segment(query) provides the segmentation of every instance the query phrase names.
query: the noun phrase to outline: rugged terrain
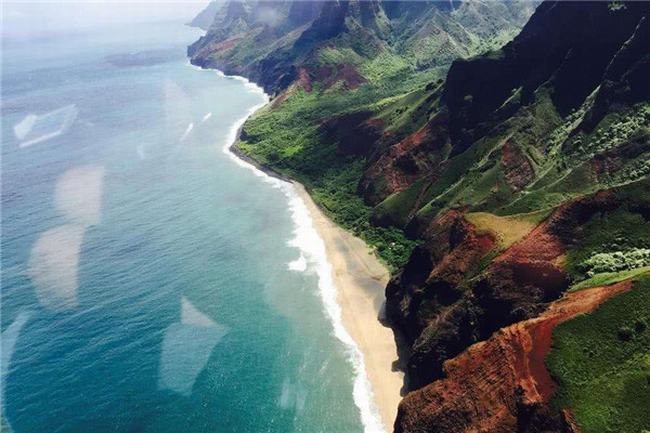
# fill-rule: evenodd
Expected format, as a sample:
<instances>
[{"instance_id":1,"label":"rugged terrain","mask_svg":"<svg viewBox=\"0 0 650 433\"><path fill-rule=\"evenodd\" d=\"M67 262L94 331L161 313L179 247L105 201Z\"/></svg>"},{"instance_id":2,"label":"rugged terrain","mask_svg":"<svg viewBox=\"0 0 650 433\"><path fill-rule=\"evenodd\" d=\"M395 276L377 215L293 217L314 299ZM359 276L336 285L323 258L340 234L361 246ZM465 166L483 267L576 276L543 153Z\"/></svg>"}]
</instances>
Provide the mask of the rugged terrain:
<instances>
[{"instance_id":1,"label":"rugged terrain","mask_svg":"<svg viewBox=\"0 0 650 433\"><path fill-rule=\"evenodd\" d=\"M220 9L206 35L189 48L193 63L251 77L275 97L270 105L246 122L238 150L305 184L318 204L339 224L362 236L394 270L386 292L386 313L400 340L409 393L401 405L394 429L399 432L451 431L458 432L637 432L650 429L650 421L642 408L650 406L650 354L647 325L650 312L647 274L650 270L650 8L648 2L467 2L229 2ZM599 337L603 347L592 348L589 342ZM607 403L593 397L607 394Z\"/></svg>"}]
</instances>

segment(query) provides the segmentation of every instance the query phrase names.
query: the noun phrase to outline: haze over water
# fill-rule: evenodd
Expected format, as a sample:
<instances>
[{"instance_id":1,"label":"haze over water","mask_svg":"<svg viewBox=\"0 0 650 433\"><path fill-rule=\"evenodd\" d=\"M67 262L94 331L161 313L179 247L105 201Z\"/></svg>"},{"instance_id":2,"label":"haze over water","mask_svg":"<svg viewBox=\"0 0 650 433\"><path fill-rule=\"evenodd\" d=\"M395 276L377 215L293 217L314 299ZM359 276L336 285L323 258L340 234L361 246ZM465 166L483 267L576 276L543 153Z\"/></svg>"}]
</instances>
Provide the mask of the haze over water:
<instances>
[{"instance_id":1,"label":"haze over water","mask_svg":"<svg viewBox=\"0 0 650 433\"><path fill-rule=\"evenodd\" d=\"M234 162L223 150L239 120L265 97L244 82L188 66L184 48L201 34L180 21L127 23L37 34L4 30L2 58L2 423L17 433L70 432L359 432L364 430L353 397L354 370L345 347L336 337L320 296L315 257L302 247L296 209L290 207L286 190ZM58 8L75 8L75 4L65 3ZM5 20L19 18L5 13Z\"/></svg>"}]
</instances>

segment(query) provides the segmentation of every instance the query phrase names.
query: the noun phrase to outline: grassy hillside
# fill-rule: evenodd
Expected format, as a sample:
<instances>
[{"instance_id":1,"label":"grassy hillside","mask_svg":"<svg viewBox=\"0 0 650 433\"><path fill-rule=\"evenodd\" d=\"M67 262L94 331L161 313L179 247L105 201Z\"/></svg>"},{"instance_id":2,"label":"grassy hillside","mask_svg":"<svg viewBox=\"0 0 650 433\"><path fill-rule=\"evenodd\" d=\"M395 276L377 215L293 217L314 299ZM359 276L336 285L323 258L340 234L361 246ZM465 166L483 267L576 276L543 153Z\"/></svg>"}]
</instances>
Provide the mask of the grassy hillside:
<instances>
[{"instance_id":1,"label":"grassy hillside","mask_svg":"<svg viewBox=\"0 0 650 433\"><path fill-rule=\"evenodd\" d=\"M269 62L280 58L301 70L289 87L281 90L271 105L246 122L239 149L256 160L305 184L318 204L340 225L351 230L374 248L394 272L405 263L417 241L404 236L403 227L381 227L370 222L373 207L358 188L369 159L384 136L387 142L414 132L427 122L430 114L429 103L438 93L450 61L461 55L472 55L499 46L516 32L532 10L531 6L511 7L505 2L467 3L455 10L441 10L437 4L393 4L395 10L374 9L370 25L363 12L355 9L371 2L356 6L351 2L342 21L331 34L324 34L322 21L334 20L325 12L306 30L273 33L272 47L254 42L261 31L268 35L269 30L246 20L238 20L237 43L226 51L214 48L234 37L213 32L211 42L203 41L194 56L204 63L248 65L254 78L263 60L257 64L254 59L267 57ZM224 16L216 21L233 26ZM269 91L278 91L277 82L269 87ZM443 57L441 45L448 46ZM253 14L250 7L246 13L247 18ZM256 45L254 50L247 48L250 43ZM337 134L327 133L337 128ZM286 23L280 27L293 28ZM500 15L499 20L489 19Z\"/></svg>"},{"instance_id":2,"label":"grassy hillside","mask_svg":"<svg viewBox=\"0 0 650 433\"><path fill-rule=\"evenodd\" d=\"M650 405L650 318L650 276L646 275L637 278L631 291L623 294L607 302L591 314L578 317L555 328L553 339L553 349L547 361L550 370L559 383L561 387L555 398L555 405L571 408L574 418L584 433L637 433L645 431L650 427L650 413L647 409Z\"/></svg>"},{"instance_id":3,"label":"grassy hillside","mask_svg":"<svg viewBox=\"0 0 650 433\"><path fill-rule=\"evenodd\" d=\"M534 6L525 2L409 2L351 1L278 3L273 25L260 19L256 1L222 7L208 34L189 49L194 63L249 76L274 96L272 102L245 123L238 147L246 155L305 184L318 204L339 224L365 239L394 272L386 291L386 316L403 337L399 342L410 390L424 387L444 376L444 362L511 323L537 317L566 291L637 278L633 291L609 302L590 316L577 318L558 328L550 366L560 385L555 405L509 408L524 432L563 431L567 424L565 408L573 409L578 426L592 432L650 430L647 417L640 412L647 395L647 332L644 328L650 260L650 75L650 2L542 2L520 32ZM409 432L413 425L401 423L398 415L397 431ZM612 402L597 398L601 389Z\"/></svg>"},{"instance_id":4,"label":"grassy hillside","mask_svg":"<svg viewBox=\"0 0 650 433\"><path fill-rule=\"evenodd\" d=\"M373 80L361 87L351 90L339 85L326 89L317 82L309 93L299 85L290 89L282 101L274 103L262 110L246 122L242 139L237 146L248 155L264 164L296 179L306 185L319 205L339 224L360 236L376 249L382 259L395 271L407 260L415 241L407 239L400 228L389 228L370 225L371 208L358 193L357 186L363 174L366 162L366 155L345 149L344 138L328 134L322 125L329 119L342 118L352 113L363 113L362 117L369 119L377 113L387 112L387 107L399 106L402 101L411 97L429 82L439 79L442 75L440 70L432 70L410 75L410 79L403 79L403 74L409 71L408 67L391 63L394 59L387 57L364 63L359 69L365 73L374 69ZM417 121L413 116L391 118L384 126L396 129L409 127L409 123ZM354 130L357 125L353 122L349 127L353 131L337 131L352 136L348 139L361 146L366 141L372 139ZM330 49L326 51L329 58L340 54ZM382 67L380 61L387 62Z\"/></svg>"}]
</instances>

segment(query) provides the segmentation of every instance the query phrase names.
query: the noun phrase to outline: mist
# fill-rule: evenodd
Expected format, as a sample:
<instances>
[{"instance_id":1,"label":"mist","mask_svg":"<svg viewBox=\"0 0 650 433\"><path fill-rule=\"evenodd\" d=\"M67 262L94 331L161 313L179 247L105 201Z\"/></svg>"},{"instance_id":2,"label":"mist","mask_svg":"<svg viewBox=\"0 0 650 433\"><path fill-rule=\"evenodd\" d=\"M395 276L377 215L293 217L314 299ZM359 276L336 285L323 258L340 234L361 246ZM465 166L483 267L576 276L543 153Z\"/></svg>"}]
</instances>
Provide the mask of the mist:
<instances>
[{"instance_id":1,"label":"mist","mask_svg":"<svg viewBox=\"0 0 650 433\"><path fill-rule=\"evenodd\" d=\"M0 2L2 10L2 31L4 36L45 35L49 33L80 32L91 28L110 27L116 24L173 21L184 23L189 21L209 2L205 1L165 2L150 0L131 1L119 0L111 0L100 2L78 0L74 1L65 0L61 1L50 0L38 2L28 1L6 1Z\"/></svg>"}]
</instances>

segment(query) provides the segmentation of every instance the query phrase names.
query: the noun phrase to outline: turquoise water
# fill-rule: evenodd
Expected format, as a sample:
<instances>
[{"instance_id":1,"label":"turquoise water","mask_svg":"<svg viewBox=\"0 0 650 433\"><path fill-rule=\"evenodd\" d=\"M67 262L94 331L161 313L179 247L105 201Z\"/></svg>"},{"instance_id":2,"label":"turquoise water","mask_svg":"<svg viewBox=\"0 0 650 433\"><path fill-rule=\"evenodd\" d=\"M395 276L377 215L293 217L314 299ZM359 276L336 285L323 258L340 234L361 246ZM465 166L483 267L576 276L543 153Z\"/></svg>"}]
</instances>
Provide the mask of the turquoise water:
<instances>
[{"instance_id":1,"label":"turquoise water","mask_svg":"<svg viewBox=\"0 0 650 433\"><path fill-rule=\"evenodd\" d=\"M300 209L290 207L291 191L236 163L223 149L241 117L265 100L263 95L242 81L189 67L184 48L200 34L179 22L120 26L44 37L3 36L2 119L2 423L18 433L69 432L363 432L358 397L353 398L354 369L349 348L336 337L318 276L318 258L301 244Z\"/></svg>"}]
</instances>

